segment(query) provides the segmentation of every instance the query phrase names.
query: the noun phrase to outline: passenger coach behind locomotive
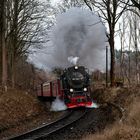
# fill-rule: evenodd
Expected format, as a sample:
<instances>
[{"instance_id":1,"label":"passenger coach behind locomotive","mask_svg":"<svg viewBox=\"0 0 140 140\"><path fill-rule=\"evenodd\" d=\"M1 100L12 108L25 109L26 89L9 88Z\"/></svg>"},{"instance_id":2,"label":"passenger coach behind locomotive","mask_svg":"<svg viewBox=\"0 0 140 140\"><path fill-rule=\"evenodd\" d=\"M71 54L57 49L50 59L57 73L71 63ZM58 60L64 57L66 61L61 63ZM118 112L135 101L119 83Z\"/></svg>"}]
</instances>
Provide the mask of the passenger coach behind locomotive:
<instances>
[{"instance_id":1,"label":"passenger coach behind locomotive","mask_svg":"<svg viewBox=\"0 0 140 140\"><path fill-rule=\"evenodd\" d=\"M90 83L90 81L88 71L85 67L81 66L72 66L74 67L70 67L64 71L63 75L61 77L63 87L64 91L64 95L65 103L67 104L68 108L71 108L81 106L90 106L91 104L90 95L89 97L90 91L90 87L89 89Z\"/></svg>"}]
</instances>

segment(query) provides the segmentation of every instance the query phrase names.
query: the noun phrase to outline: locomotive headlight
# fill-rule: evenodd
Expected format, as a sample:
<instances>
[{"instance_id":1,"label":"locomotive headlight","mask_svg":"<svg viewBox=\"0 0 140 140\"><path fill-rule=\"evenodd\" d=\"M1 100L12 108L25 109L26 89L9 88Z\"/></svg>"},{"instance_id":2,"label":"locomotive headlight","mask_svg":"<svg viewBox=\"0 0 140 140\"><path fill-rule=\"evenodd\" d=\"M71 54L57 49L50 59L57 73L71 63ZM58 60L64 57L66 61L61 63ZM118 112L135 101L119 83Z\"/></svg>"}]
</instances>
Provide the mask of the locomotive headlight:
<instances>
[{"instance_id":1,"label":"locomotive headlight","mask_svg":"<svg viewBox=\"0 0 140 140\"><path fill-rule=\"evenodd\" d=\"M87 91L87 88L82 89L85 91Z\"/></svg>"},{"instance_id":2,"label":"locomotive headlight","mask_svg":"<svg viewBox=\"0 0 140 140\"><path fill-rule=\"evenodd\" d=\"M75 69L78 69L78 66L75 66Z\"/></svg>"},{"instance_id":3,"label":"locomotive headlight","mask_svg":"<svg viewBox=\"0 0 140 140\"><path fill-rule=\"evenodd\" d=\"M75 90L71 89L70 88L70 92L73 92Z\"/></svg>"}]
</instances>

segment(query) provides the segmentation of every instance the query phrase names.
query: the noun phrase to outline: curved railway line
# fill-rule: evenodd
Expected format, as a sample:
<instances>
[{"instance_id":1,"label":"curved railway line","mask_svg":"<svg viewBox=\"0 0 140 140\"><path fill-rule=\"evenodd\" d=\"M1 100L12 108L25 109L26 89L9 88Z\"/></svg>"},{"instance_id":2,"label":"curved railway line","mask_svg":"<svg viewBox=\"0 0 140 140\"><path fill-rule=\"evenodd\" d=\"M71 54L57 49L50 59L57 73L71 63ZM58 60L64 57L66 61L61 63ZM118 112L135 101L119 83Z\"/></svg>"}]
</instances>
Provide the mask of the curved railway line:
<instances>
[{"instance_id":1,"label":"curved railway line","mask_svg":"<svg viewBox=\"0 0 140 140\"><path fill-rule=\"evenodd\" d=\"M74 123L83 117L88 111L84 109L81 110L72 110L67 112L66 115L61 118L60 119L53 122L45 125L45 126L38 128L28 132L21 135L16 136L8 139L11 140L23 140L27 139L34 140L42 139L46 138L45 139L49 136L54 135L52 134L58 133L56 132L67 127Z\"/></svg>"},{"instance_id":2,"label":"curved railway line","mask_svg":"<svg viewBox=\"0 0 140 140\"><path fill-rule=\"evenodd\" d=\"M106 105L104 106L99 107L98 109L83 109L68 110L65 115L61 118L51 123L47 124L43 126L23 134L8 139L11 140L54 140L63 139L67 140L74 139L78 137L79 138L87 132L94 132L101 129L104 129L106 125L113 122L114 120L114 118L122 118L122 113L119 107L114 104L110 103L106 103ZM117 113L116 111L115 115L111 113L115 110L117 110ZM118 117L114 116L117 115Z\"/></svg>"}]
</instances>

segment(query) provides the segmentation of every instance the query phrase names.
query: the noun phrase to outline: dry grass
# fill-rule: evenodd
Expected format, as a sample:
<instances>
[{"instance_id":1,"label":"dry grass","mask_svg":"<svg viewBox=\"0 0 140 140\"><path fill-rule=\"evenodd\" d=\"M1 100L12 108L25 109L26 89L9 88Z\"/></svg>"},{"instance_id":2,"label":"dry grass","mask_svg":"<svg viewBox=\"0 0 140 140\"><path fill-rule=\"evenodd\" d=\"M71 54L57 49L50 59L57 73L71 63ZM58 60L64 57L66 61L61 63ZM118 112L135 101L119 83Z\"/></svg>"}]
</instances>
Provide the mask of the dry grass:
<instances>
[{"instance_id":1,"label":"dry grass","mask_svg":"<svg viewBox=\"0 0 140 140\"><path fill-rule=\"evenodd\" d=\"M140 129L126 125L115 125L114 127L109 129L109 128L102 133L103 134L90 135L83 139L84 140L139 140L140 138Z\"/></svg>"},{"instance_id":2,"label":"dry grass","mask_svg":"<svg viewBox=\"0 0 140 140\"><path fill-rule=\"evenodd\" d=\"M48 106L45 104L43 104L39 102L37 98L26 92L15 90L11 90L11 89L6 93L4 93L0 94L0 140L4 140L15 135L20 135L18 134L24 133L42 125L43 124L45 124L55 120L62 115L63 115L63 112L50 112L46 107Z\"/></svg>"},{"instance_id":3,"label":"dry grass","mask_svg":"<svg viewBox=\"0 0 140 140\"><path fill-rule=\"evenodd\" d=\"M131 126L134 126L136 128L140 128L140 101L139 103L140 98L136 99L135 99L133 104L130 106L129 110L130 110L127 118L125 122L127 124Z\"/></svg>"},{"instance_id":4,"label":"dry grass","mask_svg":"<svg viewBox=\"0 0 140 140\"><path fill-rule=\"evenodd\" d=\"M83 140L140 140L140 116L139 118L140 112L140 104L139 102L135 102L135 104L134 102L130 108L130 111L125 121L122 123L121 124L116 122L113 126L109 126L111 127L105 129L104 132L98 134L92 135L86 136L88 137L83 138Z\"/></svg>"},{"instance_id":5,"label":"dry grass","mask_svg":"<svg viewBox=\"0 0 140 140\"><path fill-rule=\"evenodd\" d=\"M39 105L38 100L32 96L24 92L15 90L11 90L6 93L2 94L0 97L0 129L1 131L13 125L26 119L26 118L30 118L31 116L39 114L43 109L41 105Z\"/></svg>"},{"instance_id":6,"label":"dry grass","mask_svg":"<svg viewBox=\"0 0 140 140\"><path fill-rule=\"evenodd\" d=\"M120 123L121 122L117 122L111 126L106 128L103 133L93 134L89 135L82 139L85 140L140 140L140 102L140 89L138 88L126 89L122 89L116 88L118 89L108 89L101 93L103 94L101 95L95 96L102 101L101 102L109 101L117 103L121 106L125 108L126 114L124 121Z\"/></svg>"}]
</instances>

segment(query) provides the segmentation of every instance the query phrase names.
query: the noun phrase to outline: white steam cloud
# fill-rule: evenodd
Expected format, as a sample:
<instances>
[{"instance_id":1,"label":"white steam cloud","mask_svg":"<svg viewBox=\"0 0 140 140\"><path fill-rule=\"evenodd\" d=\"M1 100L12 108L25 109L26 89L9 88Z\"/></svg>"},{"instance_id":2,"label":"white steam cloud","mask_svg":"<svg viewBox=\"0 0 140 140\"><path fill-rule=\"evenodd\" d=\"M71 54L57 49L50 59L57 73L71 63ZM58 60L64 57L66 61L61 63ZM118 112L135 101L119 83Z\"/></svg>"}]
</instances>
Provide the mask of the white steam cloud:
<instances>
[{"instance_id":1,"label":"white steam cloud","mask_svg":"<svg viewBox=\"0 0 140 140\"><path fill-rule=\"evenodd\" d=\"M92 103L92 104L88 106L88 105L85 107L90 108L99 108L99 105L93 102Z\"/></svg>"},{"instance_id":2,"label":"white steam cloud","mask_svg":"<svg viewBox=\"0 0 140 140\"><path fill-rule=\"evenodd\" d=\"M60 97L58 97L52 102L51 109L49 110L54 111L62 111L67 109L67 107L63 101L58 98Z\"/></svg>"},{"instance_id":3,"label":"white steam cloud","mask_svg":"<svg viewBox=\"0 0 140 140\"><path fill-rule=\"evenodd\" d=\"M83 65L93 70L94 69L99 69L104 70L105 66L105 49L106 43L105 41L107 40L105 32L105 28L101 21L101 19L96 15L90 11L88 10L76 8L71 8L66 12L62 14L58 15L56 24L52 31L52 41L54 48L54 53L53 51L51 62L53 66L64 67L70 66L70 64L76 64L78 60L78 65Z\"/></svg>"},{"instance_id":4,"label":"white steam cloud","mask_svg":"<svg viewBox=\"0 0 140 140\"><path fill-rule=\"evenodd\" d=\"M106 37L106 30L104 25L102 24L101 20L97 15L92 12L88 10L77 8L72 8L63 13L58 15L56 19L56 24L52 30L51 35L50 33L51 42L49 42L49 46L43 51L47 53L49 50L49 54L39 56L38 59L42 64L43 65L49 68L57 67L61 67L65 68L70 66L74 64L82 65L90 69L91 70L99 69L101 70L105 70L105 50L107 38Z\"/></svg>"},{"instance_id":5,"label":"white steam cloud","mask_svg":"<svg viewBox=\"0 0 140 140\"><path fill-rule=\"evenodd\" d=\"M76 65L78 61L79 57L75 57L72 56L68 57L68 60L71 64Z\"/></svg>"}]
</instances>

